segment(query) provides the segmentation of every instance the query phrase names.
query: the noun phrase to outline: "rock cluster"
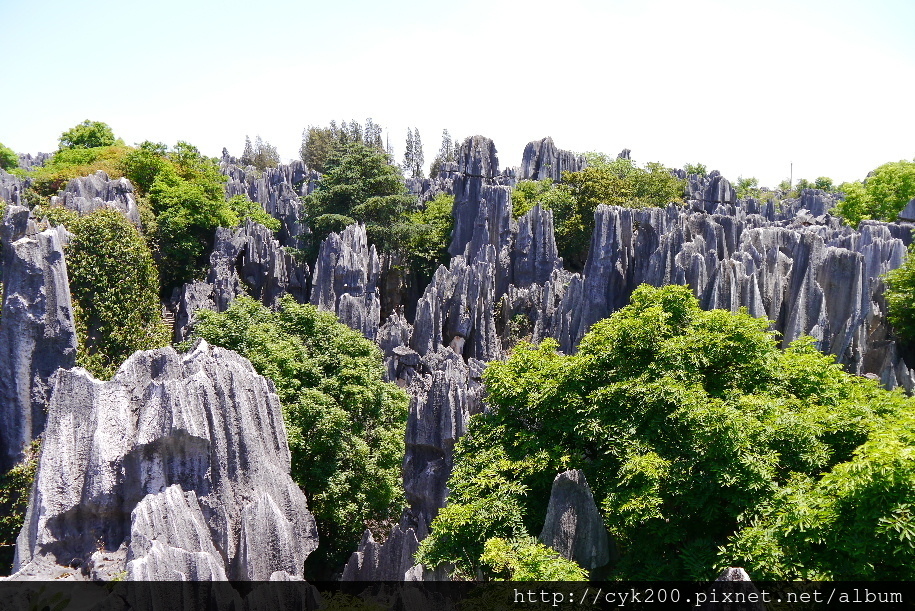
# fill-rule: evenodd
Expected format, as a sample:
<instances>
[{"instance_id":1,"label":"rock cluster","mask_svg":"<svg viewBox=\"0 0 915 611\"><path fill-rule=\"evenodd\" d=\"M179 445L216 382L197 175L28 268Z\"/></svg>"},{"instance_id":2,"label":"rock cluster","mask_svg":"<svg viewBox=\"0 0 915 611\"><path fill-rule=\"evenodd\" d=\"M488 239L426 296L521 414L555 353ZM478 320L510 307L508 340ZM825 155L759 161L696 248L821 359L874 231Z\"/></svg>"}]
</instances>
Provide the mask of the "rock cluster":
<instances>
[{"instance_id":1,"label":"rock cluster","mask_svg":"<svg viewBox=\"0 0 915 611\"><path fill-rule=\"evenodd\" d=\"M9 205L19 206L23 204L21 198L23 186L19 178L0 169L0 200L4 201Z\"/></svg>"},{"instance_id":2,"label":"rock cluster","mask_svg":"<svg viewBox=\"0 0 915 611\"><path fill-rule=\"evenodd\" d=\"M68 368L74 366L77 346L76 334L63 249L70 235L61 227L39 231L25 207L12 206L8 209L1 229L3 248L3 301L0 322L0 462L0 472L5 472L18 462L24 448L44 430L51 375L60 367Z\"/></svg>"},{"instance_id":3,"label":"rock cluster","mask_svg":"<svg viewBox=\"0 0 915 611\"><path fill-rule=\"evenodd\" d=\"M583 155L579 155L572 152L558 149L553 142L552 138L548 137L538 141L533 141L527 144L524 150L519 176L519 180L539 180L550 179L557 183L562 177L562 171L576 172L586 167L587 163Z\"/></svg>"},{"instance_id":4,"label":"rock cluster","mask_svg":"<svg viewBox=\"0 0 915 611\"><path fill-rule=\"evenodd\" d=\"M51 198L51 205L61 205L76 212L82 216L104 206L113 208L121 212L136 226L141 226L140 214L134 196L134 187L127 178L111 179L103 170L98 170L92 175L80 178L71 179L60 195Z\"/></svg>"},{"instance_id":5,"label":"rock cluster","mask_svg":"<svg viewBox=\"0 0 915 611\"><path fill-rule=\"evenodd\" d=\"M378 287L380 268L379 258L374 245L369 246L365 225L349 225L341 234L332 233L322 242L316 262L310 302L322 310L334 312L344 324L363 333L368 338L374 340L377 334L380 316L380 297Z\"/></svg>"},{"instance_id":6,"label":"rock cluster","mask_svg":"<svg viewBox=\"0 0 915 611\"><path fill-rule=\"evenodd\" d=\"M610 559L609 537L582 470L570 470L557 475L553 483L544 526L539 538L542 543L556 550L564 557L577 563L589 571L606 565Z\"/></svg>"},{"instance_id":7,"label":"rock cluster","mask_svg":"<svg viewBox=\"0 0 915 611\"><path fill-rule=\"evenodd\" d=\"M172 298L175 319L174 326L175 341L182 341L189 336L193 326L194 314L199 308L225 312L236 297L247 293L268 307L274 305L283 295L290 294L299 302L306 302L308 275L308 264L301 264L274 239L272 230L250 220L243 226L235 230L228 228L217 228L210 260L210 269L206 282L189 283L176 290Z\"/></svg>"},{"instance_id":8,"label":"rock cluster","mask_svg":"<svg viewBox=\"0 0 915 611\"><path fill-rule=\"evenodd\" d=\"M51 153L42 153L40 152L34 155L26 153L26 154L18 154L18 167L29 170L38 167L44 166L49 159L54 155Z\"/></svg>"},{"instance_id":9,"label":"rock cluster","mask_svg":"<svg viewBox=\"0 0 915 611\"><path fill-rule=\"evenodd\" d=\"M242 168L233 164L231 158L224 156L220 166L222 173L227 176L226 192L227 196L244 195L264 208L267 213L280 221L281 227L278 233L278 239L282 245L297 248L301 247L300 238L306 234L306 228L302 219L304 211L299 196L309 194L314 187L319 177L316 172L307 168L302 161L297 160L277 167L259 171L252 167Z\"/></svg>"},{"instance_id":10,"label":"rock cluster","mask_svg":"<svg viewBox=\"0 0 915 611\"><path fill-rule=\"evenodd\" d=\"M185 356L170 348L135 353L123 364L111 382L100 382L82 369L61 370L55 377L41 457L26 521L18 542L14 578L48 578L77 573L90 578L110 578L121 573L133 580L219 579L250 580L301 578L304 560L317 546L317 531L303 494L290 476L290 457L279 400L271 383L256 373L250 363L238 354L200 342Z\"/></svg>"}]
</instances>

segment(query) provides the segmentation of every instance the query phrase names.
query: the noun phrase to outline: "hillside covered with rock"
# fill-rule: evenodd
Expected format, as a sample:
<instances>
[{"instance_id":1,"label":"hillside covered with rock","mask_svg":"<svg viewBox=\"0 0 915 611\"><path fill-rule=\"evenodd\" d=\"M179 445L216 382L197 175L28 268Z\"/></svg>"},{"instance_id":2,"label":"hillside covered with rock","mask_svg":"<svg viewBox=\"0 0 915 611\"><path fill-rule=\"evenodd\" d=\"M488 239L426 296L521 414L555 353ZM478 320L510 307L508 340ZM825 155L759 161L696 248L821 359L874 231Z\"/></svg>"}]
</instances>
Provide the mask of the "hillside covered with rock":
<instances>
[{"instance_id":1,"label":"hillside covered with rock","mask_svg":"<svg viewBox=\"0 0 915 611\"><path fill-rule=\"evenodd\" d=\"M561 357L576 355L595 325L627 307L640 287L686 286L702 310L749 314L786 351L803 336L868 388L898 389L887 404L915 391L915 366L910 345L891 323L884 275L903 266L912 240L912 217L846 222L841 191L817 189L741 193L720 173L663 169L682 195L661 205L599 203L585 215L594 224L581 266L566 259L566 209L545 195L517 215L514 206L531 180L556 197L576 197L548 190L586 179L590 161L543 138L525 146L521 167L501 168L495 143L483 136L467 137L431 178L404 178L365 136L318 171L301 161L258 168L224 151L219 161L139 147L127 155L119 177L101 170L70 180L52 195L42 168L53 168L52 156L20 156L20 172L0 171L0 200L4 201L0 351L0 470L7 473L22 461L35 438L42 444L12 567L13 579L261 580L341 577L350 580L446 579L449 568L418 564L416 555L449 500L460 442L475 415L497 411L488 398L486 366L520 355L519 346L553 342ZM119 211L140 241L132 248L159 270L148 292L159 309L149 324L165 326L171 343L114 338L132 351L109 380L96 377L84 355L105 353L108 339L92 333L111 315L83 287L71 297L71 242L99 209ZM536 534L541 544L591 575L604 575L624 554L601 519L611 502L591 490L605 489L607 475L589 472L587 459L549 473ZM313 499L335 491L303 491L294 459L308 447L341 470L350 453L372 465L397 464L399 490L375 516L349 515L331 528L313 516ZM322 543L323 527L350 548L340 565L316 568L305 561ZM308 305L331 315L372 344L333 339L333 327L294 308ZM358 161L370 169L375 192L347 183L340 166ZM872 434L855 428L847 443L821 452L846 458ZM117 286L117 260L93 275ZM396 443L372 434L375 427L398 431ZM348 377L343 354L364 368ZM351 539L352 523L365 524L361 541ZM600 163L629 163L629 150ZM365 426L365 432L345 439L340 430ZM227 344L200 340L203 327ZM372 496L371 482L357 482L358 494ZM274 313L271 324L255 319L260 309ZM432 215L446 201L451 213ZM303 398L294 410L285 397ZM824 459L820 473L838 465Z\"/></svg>"}]
</instances>

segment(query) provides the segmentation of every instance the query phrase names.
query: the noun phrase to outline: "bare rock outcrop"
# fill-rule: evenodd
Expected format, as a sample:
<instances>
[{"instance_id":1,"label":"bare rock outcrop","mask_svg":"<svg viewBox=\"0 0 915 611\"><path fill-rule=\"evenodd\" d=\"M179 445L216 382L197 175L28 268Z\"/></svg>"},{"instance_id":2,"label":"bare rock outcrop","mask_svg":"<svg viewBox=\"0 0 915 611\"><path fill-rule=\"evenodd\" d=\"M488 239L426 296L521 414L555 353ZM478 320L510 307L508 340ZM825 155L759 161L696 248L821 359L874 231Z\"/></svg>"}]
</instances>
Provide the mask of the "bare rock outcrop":
<instances>
[{"instance_id":1,"label":"bare rock outcrop","mask_svg":"<svg viewBox=\"0 0 915 611\"><path fill-rule=\"evenodd\" d=\"M304 302L308 275L308 265L297 263L292 255L282 248L270 229L249 219L243 226L235 230L228 228L217 228L210 263L211 267L206 281L214 287L214 300L217 311L225 311L238 294L248 294L268 306L273 306L284 294L291 294L298 302Z\"/></svg>"},{"instance_id":2,"label":"bare rock outcrop","mask_svg":"<svg viewBox=\"0 0 915 611\"><path fill-rule=\"evenodd\" d=\"M378 287L380 264L375 245L369 246L365 225L349 225L341 234L331 233L322 243L316 262L310 301L320 309L335 313L344 324L363 333L367 338L375 340L380 322L380 298Z\"/></svg>"},{"instance_id":3,"label":"bare rock outcrop","mask_svg":"<svg viewBox=\"0 0 915 611\"><path fill-rule=\"evenodd\" d=\"M557 475L553 483L544 526L539 538L541 542L559 552L563 557L576 562L585 569L592 570L606 565L610 560L610 547L608 534L594 500L593 495L581 470L570 470Z\"/></svg>"},{"instance_id":4,"label":"bare rock outcrop","mask_svg":"<svg viewBox=\"0 0 915 611\"><path fill-rule=\"evenodd\" d=\"M419 541L413 528L401 529L400 525L395 525L383 544L376 542L370 531L366 530L357 551L352 554L343 572L341 581L405 581L405 575L413 566L413 558L419 546Z\"/></svg>"},{"instance_id":5,"label":"bare rock outcrop","mask_svg":"<svg viewBox=\"0 0 915 611\"><path fill-rule=\"evenodd\" d=\"M270 382L256 373L249 361L236 353L200 342L185 356L170 348L135 353L122 365L111 382L98 381L82 369L61 370L57 375L48 410L48 421L28 514L18 541L14 578L51 578L77 567L92 567L107 553L108 573L125 571L129 579L207 579L266 580L281 575L301 579L304 560L317 544L317 532L304 495L290 477L290 456L279 400Z\"/></svg>"},{"instance_id":6,"label":"bare rock outcrop","mask_svg":"<svg viewBox=\"0 0 915 611\"><path fill-rule=\"evenodd\" d=\"M299 197L310 193L314 188L319 178L318 172L308 169L301 160L260 171L252 167L241 168L234 164L231 158L225 157L220 165L222 173L227 176L226 196L245 195L252 201L261 205L267 213L280 221L281 225L278 235L280 245L301 248L300 240L308 230L301 220L304 210Z\"/></svg>"},{"instance_id":7,"label":"bare rock outcrop","mask_svg":"<svg viewBox=\"0 0 915 611\"><path fill-rule=\"evenodd\" d=\"M0 441L0 472L5 472L18 462L24 448L45 429L47 402L51 387L50 378L58 368L69 368L75 364L77 341L63 248L70 235L61 227L38 231L26 208L11 206L8 210L2 228L3 256L3 300L0 324Z\"/></svg>"},{"instance_id":8,"label":"bare rock outcrop","mask_svg":"<svg viewBox=\"0 0 915 611\"><path fill-rule=\"evenodd\" d=\"M52 198L51 205L61 205L76 212L82 216L88 214L101 207L110 207L122 212L135 226L141 226L140 214L134 196L134 187L127 178L111 179L103 170L98 170L94 174L84 177L71 179L59 196Z\"/></svg>"},{"instance_id":9,"label":"bare rock outcrop","mask_svg":"<svg viewBox=\"0 0 915 611\"><path fill-rule=\"evenodd\" d=\"M550 179L558 183L561 179L563 171L576 172L586 167L587 163L583 155L579 155L572 152L558 149L550 137L528 143L523 152L519 180L539 180Z\"/></svg>"},{"instance_id":10,"label":"bare rock outcrop","mask_svg":"<svg viewBox=\"0 0 915 611\"><path fill-rule=\"evenodd\" d=\"M16 176L8 173L0 168L0 199L9 205L22 206L22 192L23 188L22 181Z\"/></svg>"}]
</instances>

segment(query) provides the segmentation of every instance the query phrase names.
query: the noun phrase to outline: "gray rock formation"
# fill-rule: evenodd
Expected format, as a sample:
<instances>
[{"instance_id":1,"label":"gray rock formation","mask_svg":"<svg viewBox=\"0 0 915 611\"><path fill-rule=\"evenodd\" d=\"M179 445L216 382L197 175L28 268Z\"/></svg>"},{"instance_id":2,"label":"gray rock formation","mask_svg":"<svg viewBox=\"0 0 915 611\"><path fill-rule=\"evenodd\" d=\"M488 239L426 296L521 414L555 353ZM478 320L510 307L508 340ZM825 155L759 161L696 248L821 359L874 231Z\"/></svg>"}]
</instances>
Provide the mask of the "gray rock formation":
<instances>
[{"instance_id":1,"label":"gray rock formation","mask_svg":"<svg viewBox=\"0 0 915 611\"><path fill-rule=\"evenodd\" d=\"M900 213L897 217L899 221L908 222L915 222L915 198L912 198Z\"/></svg>"},{"instance_id":2,"label":"gray rock formation","mask_svg":"<svg viewBox=\"0 0 915 611\"><path fill-rule=\"evenodd\" d=\"M413 558L420 544L413 528L402 530L399 525L395 525L384 543L380 544L375 541L370 531L366 530L357 551L352 554L343 572L341 581L404 581L406 573L413 567Z\"/></svg>"},{"instance_id":3,"label":"gray rock formation","mask_svg":"<svg viewBox=\"0 0 915 611\"><path fill-rule=\"evenodd\" d=\"M76 212L82 216L87 214L101 207L111 207L123 213L136 227L141 225L140 214L134 196L134 187L127 178L110 179L104 171L98 170L94 174L84 177L71 179L60 195L51 199L51 205L61 205Z\"/></svg>"},{"instance_id":4,"label":"gray rock formation","mask_svg":"<svg viewBox=\"0 0 915 611\"><path fill-rule=\"evenodd\" d=\"M317 258L310 301L320 309L335 313L344 324L363 333L367 338L375 340L380 322L380 298L378 288L380 265L378 256L374 245L369 246L365 226L360 224L348 226L341 234L332 233L323 241Z\"/></svg>"},{"instance_id":5,"label":"gray rock formation","mask_svg":"<svg viewBox=\"0 0 915 611\"><path fill-rule=\"evenodd\" d=\"M453 179L453 186L455 198L453 212L455 223L452 235L452 242L449 248L450 255L461 255L473 235L481 201L484 197L483 190L484 186L492 187L492 182L499 173L497 153L493 141L482 136L474 136L466 139L462 145L458 161L458 172ZM487 194L489 199L500 197L490 190Z\"/></svg>"},{"instance_id":6,"label":"gray rock formation","mask_svg":"<svg viewBox=\"0 0 915 611\"><path fill-rule=\"evenodd\" d=\"M540 298L539 326L533 338L556 337L563 351L571 352L592 324L625 305L634 289L643 282L651 285L682 284L692 287L703 308L748 309L752 316L769 318L783 335L784 346L803 334L813 335L822 351L835 355L853 374L875 373L887 387L915 388L915 379L901 359L886 322L881 275L901 265L911 236L908 229L898 224L864 221L857 232L827 214L814 217L803 208L793 218L790 213L776 213L772 221L763 216L756 201L717 204L729 214L704 213L704 202L694 202L686 207L635 209L601 206L595 213L595 229L584 273L569 277L558 273L537 295L513 293L512 312L534 307ZM819 193L803 194L801 200L815 208L828 209L830 203ZM561 293L561 301L557 308L555 300Z\"/></svg>"},{"instance_id":7,"label":"gray rock formation","mask_svg":"<svg viewBox=\"0 0 915 611\"><path fill-rule=\"evenodd\" d=\"M308 273L308 264L298 264L292 256L282 248L270 229L248 219L244 226L235 230L217 227L213 251L210 257L211 268L207 280L214 288L214 299L217 311L225 311L237 295L248 294L268 306L274 305L280 297L288 293L301 303L305 301Z\"/></svg>"},{"instance_id":8,"label":"gray rock formation","mask_svg":"<svg viewBox=\"0 0 915 611\"><path fill-rule=\"evenodd\" d=\"M587 570L592 570L606 565L610 559L610 548L608 534L582 470L570 470L557 475L553 483L544 526L539 538L542 543L558 551L563 557L574 561Z\"/></svg>"},{"instance_id":9,"label":"gray rock formation","mask_svg":"<svg viewBox=\"0 0 915 611\"><path fill-rule=\"evenodd\" d=\"M305 302L308 278L308 265L297 261L274 238L271 230L249 219L244 226L234 230L230 228L217 228L214 240L214 247L210 257L210 269L206 282L196 282L185 284L173 293L170 306L174 313L173 336L177 342L187 339L192 332L195 312L200 309L208 309L221 312L227 310L237 296L244 294L250 295L270 308L284 295L291 294L300 304Z\"/></svg>"},{"instance_id":10,"label":"gray rock formation","mask_svg":"<svg viewBox=\"0 0 915 611\"><path fill-rule=\"evenodd\" d=\"M46 163L53 155L52 153L42 153L40 152L34 155L26 153L18 155L19 160L18 164L20 168L29 169L44 166Z\"/></svg>"},{"instance_id":11,"label":"gray rock formation","mask_svg":"<svg viewBox=\"0 0 915 611\"><path fill-rule=\"evenodd\" d=\"M20 206L23 203L21 198L23 186L19 178L0 169L0 199L10 205Z\"/></svg>"},{"instance_id":12,"label":"gray rock formation","mask_svg":"<svg viewBox=\"0 0 915 611\"><path fill-rule=\"evenodd\" d=\"M260 204L266 212L281 222L278 238L281 245L297 248L301 248L300 239L308 231L301 220L304 211L299 196L306 195L313 189L319 177L317 173L309 169L300 161L280 165L276 168L268 168L262 172L252 167L240 168L224 159L220 166L221 170L228 178L226 189L227 198L236 195L245 195L252 201Z\"/></svg>"},{"instance_id":13,"label":"gray rock formation","mask_svg":"<svg viewBox=\"0 0 915 611\"><path fill-rule=\"evenodd\" d=\"M250 363L238 354L200 342L185 356L169 348L135 353L122 365L111 382L100 382L82 369L61 370L56 376L39 465L26 520L18 541L14 578L54 578L70 567L91 567L106 561L108 573L125 571L129 579L202 579L267 580L281 575L301 579L304 560L317 544L317 532L304 495L290 477L290 457L279 400L270 382L256 373Z\"/></svg>"},{"instance_id":14,"label":"gray rock formation","mask_svg":"<svg viewBox=\"0 0 915 611\"><path fill-rule=\"evenodd\" d=\"M5 472L19 461L23 449L44 430L51 375L59 368L69 368L75 364L77 341L63 249L69 236L62 227L38 231L26 208L12 206L8 209L2 228L3 256L3 302L0 323L0 441L0 472Z\"/></svg>"},{"instance_id":15,"label":"gray rock formation","mask_svg":"<svg viewBox=\"0 0 915 611\"><path fill-rule=\"evenodd\" d=\"M547 282L554 271L562 268L562 259L559 257L554 235L553 214L551 210L543 210L538 204L519 219L517 233L511 253L512 266L511 283L517 288L526 288L535 283L541 285Z\"/></svg>"},{"instance_id":16,"label":"gray rock formation","mask_svg":"<svg viewBox=\"0 0 915 611\"><path fill-rule=\"evenodd\" d=\"M550 179L558 183L561 179L563 171L576 172L586 167L587 163L583 155L578 155L572 152L558 149L553 142L552 138L548 137L541 140L528 143L524 149L520 171L519 180L537 180Z\"/></svg>"}]
</instances>

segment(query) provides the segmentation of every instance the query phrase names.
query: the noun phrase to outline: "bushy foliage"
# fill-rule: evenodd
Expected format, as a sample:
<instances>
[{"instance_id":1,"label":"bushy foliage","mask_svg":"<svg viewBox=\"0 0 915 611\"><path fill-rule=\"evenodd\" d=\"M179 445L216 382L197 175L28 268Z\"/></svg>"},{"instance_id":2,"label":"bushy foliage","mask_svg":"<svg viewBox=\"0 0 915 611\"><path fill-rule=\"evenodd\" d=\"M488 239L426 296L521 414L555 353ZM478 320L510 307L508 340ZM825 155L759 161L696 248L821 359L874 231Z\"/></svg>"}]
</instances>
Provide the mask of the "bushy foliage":
<instances>
[{"instance_id":1,"label":"bushy foliage","mask_svg":"<svg viewBox=\"0 0 915 611\"><path fill-rule=\"evenodd\" d=\"M18 167L19 163L18 156L13 150L0 143L0 169L8 171Z\"/></svg>"},{"instance_id":2,"label":"bushy foliage","mask_svg":"<svg viewBox=\"0 0 915 611\"><path fill-rule=\"evenodd\" d=\"M199 311L195 334L213 344L234 350L248 358L258 372L273 381L282 402L292 458L292 477L302 487L317 521L321 544L307 561L313 575L327 579L355 549L366 524L395 521L403 505L400 475L408 402L406 394L394 384L382 382L383 367L379 349L359 333L338 322L333 314L319 311L311 305L300 305L287 295L275 312L246 297L237 298L226 312Z\"/></svg>"},{"instance_id":3,"label":"bushy foliage","mask_svg":"<svg viewBox=\"0 0 915 611\"><path fill-rule=\"evenodd\" d=\"M407 194L403 179L398 168L391 164L388 155L372 146L359 142L349 142L335 148L325 162L325 171L316 190L304 199L305 210L312 229L311 242L308 249L311 257L315 256L322 240L332 231L337 231L353 221L365 223L370 240L381 250L391 250L404 247L409 237L408 214L416 208L415 198Z\"/></svg>"},{"instance_id":4,"label":"bushy foliage","mask_svg":"<svg viewBox=\"0 0 915 611\"><path fill-rule=\"evenodd\" d=\"M453 140L448 130L443 130L442 140L439 151L433 160L430 166L430 177L433 178L437 176L441 169L443 163L456 161L460 150L460 146L458 142Z\"/></svg>"},{"instance_id":5,"label":"bushy foliage","mask_svg":"<svg viewBox=\"0 0 915 611\"><path fill-rule=\"evenodd\" d=\"M40 439L34 441L25 451L23 460L8 472L0 476L0 545L15 545L24 522L24 518L28 507L32 486L37 469L40 450Z\"/></svg>"},{"instance_id":6,"label":"bushy foliage","mask_svg":"<svg viewBox=\"0 0 915 611\"><path fill-rule=\"evenodd\" d=\"M347 145L361 143L380 152L385 152L381 137L381 128L369 118L364 128L355 120L341 122L340 127L333 120L328 127L310 126L304 130L302 144L300 150L300 156L307 167L321 173L327 172L328 167L327 163L331 156L338 149Z\"/></svg>"},{"instance_id":7,"label":"bushy foliage","mask_svg":"<svg viewBox=\"0 0 915 611\"><path fill-rule=\"evenodd\" d=\"M586 153L588 167L578 172L563 172L562 184L554 185L547 181L521 181L513 192L513 211L518 217L536 204L554 211L556 245L567 266L574 270L580 270L584 267L594 227L594 212L599 204L633 207L666 206L670 203L682 203L686 184L659 163L648 163L642 169L629 159L612 158L600 153Z\"/></svg>"},{"instance_id":8,"label":"bushy foliage","mask_svg":"<svg viewBox=\"0 0 915 611\"><path fill-rule=\"evenodd\" d=\"M412 229L408 249L411 268L424 280L429 281L440 265L447 265L450 259L448 252L454 221L452 212L454 200L454 195L440 194L420 209L409 214L408 224Z\"/></svg>"},{"instance_id":9,"label":"bushy foliage","mask_svg":"<svg viewBox=\"0 0 915 611\"><path fill-rule=\"evenodd\" d=\"M88 149L111 146L115 144L116 140L111 127L105 123L96 121L87 120L62 133L59 139L59 147L61 150L68 149Z\"/></svg>"},{"instance_id":10,"label":"bushy foliage","mask_svg":"<svg viewBox=\"0 0 915 611\"><path fill-rule=\"evenodd\" d=\"M684 165L684 171L689 175L696 175L704 177L707 176L708 172L707 168L704 164L700 163L692 164L688 163Z\"/></svg>"},{"instance_id":11,"label":"bushy foliage","mask_svg":"<svg viewBox=\"0 0 915 611\"><path fill-rule=\"evenodd\" d=\"M884 278L887 289L885 293L885 297L888 308L888 319L897 335L908 342L915 340L915 246L910 245L906 258L902 266L887 273Z\"/></svg>"},{"instance_id":12,"label":"bushy foliage","mask_svg":"<svg viewBox=\"0 0 915 611\"><path fill-rule=\"evenodd\" d=\"M30 189L34 192L34 203L47 203L48 199L66 187L67 183L72 179L90 175L99 170L103 171L111 178L119 178L123 176L122 167L123 161L132 149L121 144L92 148L72 148L59 150L43 165L24 173L23 177L29 178L31 183Z\"/></svg>"},{"instance_id":13,"label":"bushy foliage","mask_svg":"<svg viewBox=\"0 0 915 611\"><path fill-rule=\"evenodd\" d=\"M736 194L739 199L752 198L759 198L761 194L758 178L750 177L746 178L740 175L737 180L735 187Z\"/></svg>"},{"instance_id":14,"label":"bushy foliage","mask_svg":"<svg viewBox=\"0 0 915 611\"><path fill-rule=\"evenodd\" d=\"M246 136L246 141L242 156L239 161L244 166L250 165L261 171L278 166L280 159L277 149L268 142L262 140L258 134L254 145L251 144L250 138Z\"/></svg>"},{"instance_id":15,"label":"bushy foliage","mask_svg":"<svg viewBox=\"0 0 915 611\"><path fill-rule=\"evenodd\" d=\"M145 142L125 156L122 167L126 175L135 185L144 203L148 202L153 222L147 230L155 247L154 256L159 264L161 289L168 295L173 288L200 276L206 267L216 227L236 227L247 218L251 218L275 230L279 227L257 206L241 195L226 202L224 187L226 178L220 172L216 160L201 155L198 149L189 143L180 141L170 150L162 144Z\"/></svg>"},{"instance_id":16,"label":"bushy foliage","mask_svg":"<svg viewBox=\"0 0 915 611\"><path fill-rule=\"evenodd\" d=\"M135 227L118 211L108 208L101 208L67 225L73 237L66 251L68 273L79 342L76 362L101 378L110 378L123 361L135 351L161 347L169 344L170 333L161 316L158 279L151 252Z\"/></svg>"},{"instance_id":17,"label":"bushy foliage","mask_svg":"<svg viewBox=\"0 0 915 611\"><path fill-rule=\"evenodd\" d=\"M845 575L844 564L869 561L877 568L870 575L890 575L906 562L913 566L915 551L902 549L887 534L899 521L910 494L895 484L898 471L869 469L867 482L851 485L845 478L854 462L901 427L911 433L901 416L914 405L901 394L882 390L873 382L845 374L831 357L820 354L807 337L780 351L766 321L724 311L702 311L688 287L641 287L634 292L630 305L592 327L574 356L558 355L555 342L518 346L506 362L491 362L484 375L491 413L472 416L468 433L459 442L449 488L456 492L432 525L432 535L422 545L430 557L459 563L461 552L470 556L459 569L475 571L486 540L540 532L552 480L559 469L582 468L622 556L610 575L630 579L709 579L721 565L749 561L742 533L770 502L777 516L778 500L802 481L810 481L809 498L819 489L824 499L846 483L859 492L849 493L847 529L860 514L853 507L881 489L888 498L873 499L875 518L857 525L859 535L874 538L872 547L846 545L843 559L825 553L785 576L808 574ZM760 525L772 538L803 529L803 514ZM912 447L899 443L884 446L891 464L903 464ZM839 520L829 513L820 525L836 541ZM500 502L500 511L478 510Z\"/></svg>"},{"instance_id":18,"label":"bushy foliage","mask_svg":"<svg viewBox=\"0 0 915 611\"><path fill-rule=\"evenodd\" d=\"M508 540L499 537L495 537L486 541L483 553L480 558L481 564L494 572L499 580L520 581L584 581L588 579L587 572L574 562L566 559L554 550L544 545L532 537Z\"/></svg>"},{"instance_id":19,"label":"bushy foliage","mask_svg":"<svg viewBox=\"0 0 915 611\"><path fill-rule=\"evenodd\" d=\"M915 161L903 160L884 164L875 169L863 182L846 182L839 186L838 190L844 193L844 199L837 204L835 210L849 225L856 226L861 220L870 219L893 221L911 199L915 197Z\"/></svg>"}]
</instances>

